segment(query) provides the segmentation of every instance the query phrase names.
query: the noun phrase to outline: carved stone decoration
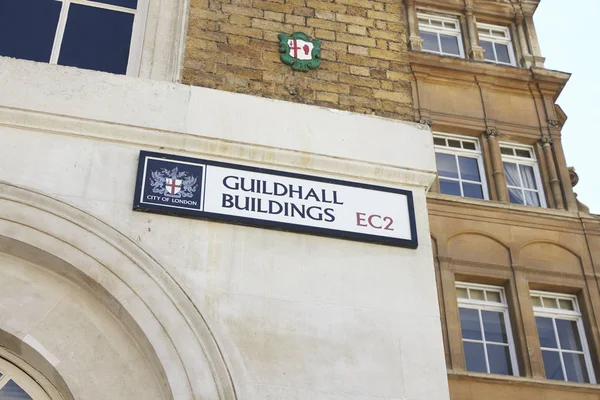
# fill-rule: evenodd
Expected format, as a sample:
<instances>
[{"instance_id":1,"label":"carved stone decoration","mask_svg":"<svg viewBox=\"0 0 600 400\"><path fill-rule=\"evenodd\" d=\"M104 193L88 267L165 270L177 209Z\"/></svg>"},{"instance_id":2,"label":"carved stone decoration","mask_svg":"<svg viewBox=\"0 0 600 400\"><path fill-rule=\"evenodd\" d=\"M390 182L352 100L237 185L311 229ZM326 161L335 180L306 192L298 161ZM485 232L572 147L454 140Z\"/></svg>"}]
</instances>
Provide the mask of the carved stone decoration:
<instances>
[{"instance_id":1,"label":"carved stone decoration","mask_svg":"<svg viewBox=\"0 0 600 400\"><path fill-rule=\"evenodd\" d=\"M488 127L485 133L484 134L486 138L486 139L490 139L490 137L497 138L499 135L497 128L493 127Z\"/></svg>"},{"instance_id":2,"label":"carved stone decoration","mask_svg":"<svg viewBox=\"0 0 600 400\"><path fill-rule=\"evenodd\" d=\"M420 36L413 36L411 35L409 39L410 43L410 46L411 50L416 51L420 51L422 50L423 40Z\"/></svg>"},{"instance_id":3,"label":"carved stone decoration","mask_svg":"<svg viewBox=\"0 0 600 400\"><path fill-rule=\"evenodd\" d=\"M540 144L543 146L549 146L553 143L553 139L549 136L548 135L544 135L540 140Z\"/></svg>"},{"instance_id":4,"label":"carved stone decoration","mask_svg":"<svg viewBox=\"0 0 600 400\"><path fill-rule=\"evenodd\" d=\"M426 117L422 117L419 121L420 124L427 125L430 129L432 126L432 120L430 118Z\"/></svg>"},{"instance_id":5,"label":"carved stone decoration","mask_svg":"<svg viewBox=\"0 0 600 400\"><path fill-rule=\"evenodd\" d=\"M558 120L554 119L548 119L547 122L549 127L559 128L560 126L560 122Z\"/></svg>"},{"instance_id":6,"label":"carved stone decoration","mask_svg":"<svg viewBox=\"0 0 600 400\"><path fill-rule=\"evenodd\" d=\"M576 172L574 167L569 167L567 168L568 170L570 179L572 187L574 187L578 184L579 180L579 177L577 173Z\"/></svg>"}]
</instances>

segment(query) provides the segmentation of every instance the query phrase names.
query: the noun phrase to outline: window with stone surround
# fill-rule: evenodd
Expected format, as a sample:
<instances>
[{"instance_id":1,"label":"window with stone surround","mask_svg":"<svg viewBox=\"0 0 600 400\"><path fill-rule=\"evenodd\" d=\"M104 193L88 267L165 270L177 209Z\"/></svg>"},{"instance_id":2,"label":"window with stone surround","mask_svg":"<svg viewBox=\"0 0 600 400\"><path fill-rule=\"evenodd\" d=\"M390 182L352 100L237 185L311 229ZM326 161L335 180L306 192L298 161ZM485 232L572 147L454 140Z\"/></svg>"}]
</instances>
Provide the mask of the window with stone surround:
<instances>
[{"instance_id":1,"label":"window with stone surround","mask_svg":"<svg viewBox=\"0 0 600 400\"><path fill-rule=\"evenodd\" d=\"M484 49L484 60L495 63L516 66L515 57L509 29L506 27L481 23L477 23L477 30L479 37L481 47Z\"/></svg>"},{"instance_id":2,"label":"window with stone surround","mask_svg":"<svg viewBox=\"0 0 600 400\"><path fill-rule=\"evenodd\" d=\"M1 358L0 359L0 399L13 400L50 400L50 398L44 390L28 375L16 366Z\"/></svg>"},{"instance_id":3,"label":"window with stone surround","mask_svg":"<svg viewBox=\"0 0 600 400\"><path fill-rule=\"evenodd\" d=\"M418 25L421 39L423 39L422 51L427 52L450 56L460 57L464 58L464 53L459 20L456 18L433 15L422 13L417 13Z\"/></svg>"},{"instance_id":4,"label":"window with stone surround","mask_svg":"<svg viewBox=\"0 0 600 400\"><path fill-rule=\"evenodd\" d=\"M531 291L531 297L542 354L545 372L547 379L570 381L568 382L596 383L582 320L576 296L538 291Z\"/></svg>"},{"instance_id":5,"label":"window with stone surround","mask_svg":"<svg viewBox=\"0 0 600 400\"><path fill-rule=\"evenodd\" d=\"M518 376L518 368L508 313L508 308L503 287L456 282L456 292L458 304L463 345L467 371Z\"/></svg>"},{"instance_id":6,"label":"window with stone surround","mask_svg":"<svg viewBox=\"0 0 600 400\"><path fill-rule=\"evenodd\" d=\"M500 143L500 147L505 175L508 188L509 200L512 203L542 207L546 207L545 199L543 194L540 175L534 149L530 146L525 146L506 143Z\"/></svg>"},{"instance_id":7,"label":"window with stone surround","mask_svg":"<svg viewBox=\"0 0 600 400\"><path fill-rule=\"evenodd\" d=\"M477 139L459 136L435 133L434 136L434 142L437 168L441 193L471 198L484 199L488 199L488 192L483 171L483 166L480 147Z\"/></svg>"}]
</instances>

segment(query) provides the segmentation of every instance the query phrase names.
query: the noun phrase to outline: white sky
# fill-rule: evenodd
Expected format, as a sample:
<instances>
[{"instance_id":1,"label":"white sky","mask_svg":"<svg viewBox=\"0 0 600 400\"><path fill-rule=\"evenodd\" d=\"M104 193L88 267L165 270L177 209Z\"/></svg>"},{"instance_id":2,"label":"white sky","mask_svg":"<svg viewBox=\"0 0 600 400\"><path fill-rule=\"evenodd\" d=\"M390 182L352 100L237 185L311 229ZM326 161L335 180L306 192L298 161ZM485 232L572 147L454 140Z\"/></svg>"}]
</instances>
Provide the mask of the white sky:
<instances>
[{"instance_id":1,"label":"white sky","mask_svg":"<svg viewBox=\"0 0 600 400\"><path fill-rule=\"evenodd\" d=\"M568 166L574 166L579 176L579 183L574 189L580 201L588 206L592 213L600 214L600 52L600 42L596 37L595 30L600 24L600 0L541 0L534 16L534 20L542 54L546 58L545 68L573 73L557 102L569 117L562 131L562 141Z\"/></svg>"}]
</instances>

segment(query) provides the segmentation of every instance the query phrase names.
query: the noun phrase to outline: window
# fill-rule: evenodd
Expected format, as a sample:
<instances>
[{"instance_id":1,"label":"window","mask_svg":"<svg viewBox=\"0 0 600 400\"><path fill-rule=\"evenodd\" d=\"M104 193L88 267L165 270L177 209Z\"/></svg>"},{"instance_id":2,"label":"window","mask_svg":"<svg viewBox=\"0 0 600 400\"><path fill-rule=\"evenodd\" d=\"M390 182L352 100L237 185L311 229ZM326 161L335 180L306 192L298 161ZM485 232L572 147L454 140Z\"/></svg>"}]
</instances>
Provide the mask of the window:
<instances>
[{"instance_id":1,"label":"window","mask_svg":"<svg viewBox=\"0 0 600 400\"><path fill-rule=\"evenodd\" d=\"M481 45L485 51L484 54L484 60L502 64L515 65L514 53L511 41L509 29L506 27L477 23L477 28Z\"/></svg>"},{"instance_id":2,"label":"window","mask_svg":"<svg viewBox=\"0 0 600 400\"><path fill-rule=\"evenodd\" d=\"M561 380L574 382L595 383L595 380L581 316L575 296L536 291L532 291L531 296L546 376L549 379Z\"/></svg>"},{"instance_id":3,"label":"window","mask_svg":"<svg viewBox=\"0 0 600 400\"><path fill-rule=\"evenodd\" d=\"M452 56L464 57L462 44L460 27L458 19L454 18L435 16L418 13L418 20L420 36L423 40L423 44L422 48L424 52L428 52Z\"/></svg>"},{"instance_id":4,"label":"window","mask_svg":"<svg viewBox=\"0 0 600 400\"><path fill-rule=\"evenodd\" d=\"M487 188L482 173L483 169L482 162L481 153L478 140L456 136L434 134L434 143L436 155L436 161L439 178L440 188L441 193L480 199L487 199Z\"/></svg>"},{"instance_id":5,"label":"window","mask_svg":"<svg viewBox=\"0 0 600 400\"><path fill-rule=\"evenodd\" d=\"M65 65L120 74L137 74L140 58L146 0L0 0L0 37L4 38L0 43L0 55L54 64Z\"/></svg>"},{"instance_id":6,"label":"window","mask_svg":"<svg viewBox=\"0 0 600 400\"><path fill-rule=\"evenodd\" d=\"M508 310L503 288L494 286L470 284L457 282L456 287L462 335L467 371L509 375L518 375L518 369L508 314Z\"/></svg>"},{"instance_id":7,"label":"window","mask_svg":"<svg viewBox=\"0 0 600 400\"><path fill-rule=\"evenodd\" d=\"M519 146L503 143L500 146L509 195L509 200L511 203L544 207L546 206L542 190L538 167L533 148L526 146Z\"/></svg>"},{"instance_id":8,"label":"window","mask_svg":"<svg viewBox=\"0 0 600 400\"><path fill-rule=\"evenodd\" d=\"M30 377L26 373L19 369L14 365L5 360L0 357L0 399L15 400L49 400L50 398L42 388Z\"/></svg>"}]
</instances>

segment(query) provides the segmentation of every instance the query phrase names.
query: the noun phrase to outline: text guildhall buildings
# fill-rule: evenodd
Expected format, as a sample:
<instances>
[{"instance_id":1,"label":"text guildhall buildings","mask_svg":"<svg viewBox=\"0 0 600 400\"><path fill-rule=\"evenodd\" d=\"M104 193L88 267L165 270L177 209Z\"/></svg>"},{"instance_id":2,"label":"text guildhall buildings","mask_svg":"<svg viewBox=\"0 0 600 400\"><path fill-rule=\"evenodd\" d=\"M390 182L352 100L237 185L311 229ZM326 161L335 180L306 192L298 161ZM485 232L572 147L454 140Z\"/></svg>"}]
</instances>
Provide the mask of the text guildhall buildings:
<instances>
[{"instance_id":1,"label":"text guildhall buildings","mask_svg":"<svg viewBox=\"0 0 600 400\"><path fill-rule=\"evenodd\" d=\"M584 400L600 399L600 220L577 201L573 189L578 177L565 161L560 130L567 117L555 102L570 74L545 69L532 18L539 1L535 0L0 0L0 400L194 400L466 400L471 399Z\"/></svg>"}]
</instances>

